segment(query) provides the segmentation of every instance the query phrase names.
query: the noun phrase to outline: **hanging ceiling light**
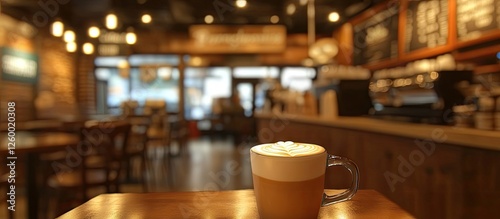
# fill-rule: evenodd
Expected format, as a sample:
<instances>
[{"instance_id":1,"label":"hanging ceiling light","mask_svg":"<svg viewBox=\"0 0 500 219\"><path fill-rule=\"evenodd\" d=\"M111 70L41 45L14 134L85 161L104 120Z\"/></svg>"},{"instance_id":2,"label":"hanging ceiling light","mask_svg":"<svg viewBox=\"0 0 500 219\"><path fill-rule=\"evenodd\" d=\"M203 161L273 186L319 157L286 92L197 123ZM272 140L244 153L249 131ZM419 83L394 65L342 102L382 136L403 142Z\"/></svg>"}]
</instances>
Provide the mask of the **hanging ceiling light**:
<instances>
[{"instance_id":1,"label":"hanging ceiling light","mask_svg":"<svg viewBox=\"0 0 500 219\"><path fill-rule=\"evenodd\" d=\"M86 43L84 43L82 47L83 53L87 55L93 54L94 52L94 48L93 44L92 44L88 42Z\"/></svg>"},{"instance_id":2,"label":"hanging ceiling light","mask_svg":"<svg viewBox=\"0 0 500 219\"><path fill-rule=\"evenodd\" d=\"M271 15L270 22L274 24L278 23L280 19L279 20L279 16L275 15L273 15L272 17Z\"/></svg>"},{"instance_id":3,"label":"hanging ceiling light","mask_svg":"<svg viewBox=\"0 0 500 219\"><path fill-rule=\"evenodd\" d=\"M286 9L287 14L290 15L294 14L296 10L296 6L292 3L288 5Z\"/></svg>"},{"instance_id":4,"label":"hanging ceiling light","mask_svg":"<svg viewBox=\"0 0 500 219\"><path fill-rule=\"evenodd\" d=\"M71 53L75 52L77 48L77 46L75 42L67 42L66 46L66 50Z\"/></svg>"},{"instance_id":5,"label":"hanging ceiling light","mask_svg":"<svg viewBox=\"0 0 500 219\"><path fill-rule=\"evenodd\" d=\"M134 34L133 29L129 28L129 30L126 35L126 43L131 45L136 43L137 39L137 37L135 33Z\"/></svg>"},{"instance_id":6,"label":"hanging ceiling light","mask_svg":"<svg viewBox=\"0 0 500 219\"><path fill-rule=\"evenodd\" d=\"M210 24L213 23L214 19L215 18L211 15L206 15L204 19L204 20L206 24Z\"/></svg>"},{"instance_id":7,"label":"hanging ceiling light","mask_svg":"<svg viewBox=\"0 0 500 219\"><path fill-rule=\"evenodd\" d=\"M63 37L65 42L69 43L70 42L74 42L76 37L74 31L70 30L66 30L64 33L64 37Z\"/></svg>"},{"instance_id":8,"label":"hanging ceiling light","mask_svg":"<svg viewBox=\"0 0 500 219\"><path fill-rule=\"evenodd\" d=\"M52 23L51 30L52 35L56 37L59 37L63 36L64 30L64 24L60 21L56 21Z\"/></svg>"},{"instance_id":9,"label":"hanging ceiling light","mask_svg":"<svg viewBox=\"0 0 500 219\"><path fill-rule=\"evenodd\" d=\"M106 16L106 27L109 29L116 29L118 25L118 19L116 15L112 13L111 13Z\"/></svg>"},{"instance_id":10,"label":"hanging ceiling light","mask_svg":"<svg viewBox=\"0 0 500 219\"><path fill-rule=\"evenodd\" d=\"M95 38L99 37L100 33L100 29L98 27L94 26L93 26L88 29L88 33L89 37L94 38Z\"/></svg>"},{"instance_id":11,"label":"hanging ceiling light","mask_svg":"<svg viewBox=\"0 0 500 219\"><path fill-rule=\"evenodd\" d=\"M340 16L338 12L331 12L328 17L329 21L332 22L337 22L340 18Z\"/></svg>"},{"instance_id":12,"label":"hanging ceiling light","mask_svg":"<svg viewBox=\"0 0 500 219\"><path fill-rule=\"evenodd\" d=\"M147 14L143 14L141 18L141 21L146 24L147 24L151 23L152 19L151 15L146 13Z\"/></svg>"},{"instance_id":13,"label":"hanging ceiling light","mask_svg":"<svg viewBox=\"0 0 500 219\"><path fill-rule=\"evenodd\" d=\"M235 2L237 7L242 8L246 7L247 3L247 1L245 0L236 0L236 2Z\"/></svg>"}]
</instances>

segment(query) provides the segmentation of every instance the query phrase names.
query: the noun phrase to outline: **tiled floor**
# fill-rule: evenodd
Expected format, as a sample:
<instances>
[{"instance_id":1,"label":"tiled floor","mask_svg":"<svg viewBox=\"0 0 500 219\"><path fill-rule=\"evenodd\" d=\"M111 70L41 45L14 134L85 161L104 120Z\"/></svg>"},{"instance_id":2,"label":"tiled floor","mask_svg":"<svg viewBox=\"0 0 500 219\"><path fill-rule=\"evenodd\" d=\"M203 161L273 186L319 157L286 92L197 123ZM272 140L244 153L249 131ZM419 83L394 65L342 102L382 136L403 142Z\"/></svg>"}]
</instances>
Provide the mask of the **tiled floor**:
<instances>
[{"instance_id":1,"label":"tiled floor","mask_svg":"<svg viewBox=\"0 0 500 219\"><path fill-rule=\"evenodd\" d=\"M174 143L170 149L173 156L165 156L165 147L152 148L149 152L148 171L142 174L140 169L136 168L133 175L137 178L146 173L147 181L147 188L148 192L189 191L214 190L224 190L247 189L252 188L252 178L249 157L249 148L255 144L254 139L248 139L237 145L233 142L232 138L226 137L203 137L195 139L191 139L186 148L180 148ZM23 195L23 189L18 189L18 193L16 203L16 218L26 218L26 201ZM122 186L122 192L144 192L140 183L129 183ZM0 203L0 218L6 218L6 205L4 201ZM48 214L50 219L54 214Z\"/></svg>"}]
</instances>

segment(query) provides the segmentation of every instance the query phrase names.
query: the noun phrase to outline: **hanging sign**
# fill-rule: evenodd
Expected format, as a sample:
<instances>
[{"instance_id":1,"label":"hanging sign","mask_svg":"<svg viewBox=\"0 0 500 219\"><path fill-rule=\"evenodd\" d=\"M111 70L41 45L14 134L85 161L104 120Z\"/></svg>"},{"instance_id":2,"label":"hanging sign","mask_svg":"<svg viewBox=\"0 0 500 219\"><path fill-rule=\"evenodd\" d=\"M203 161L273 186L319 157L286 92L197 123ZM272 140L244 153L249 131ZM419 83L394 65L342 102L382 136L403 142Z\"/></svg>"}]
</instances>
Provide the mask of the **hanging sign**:
<instances>
[{"instance_id":1,"label":"hanging sign","mask_svg":"<svg viewBox=\"0 0 500 219\"><path fill-rule=\"evenodd\" d=\"M275 53L284 52L286 45L286 28L281 25L251 25L235 26L213 25L192 25L189 29L191 41L191 50L195 53L270 53Z\"/></svg>"},{"instance_id":2,"label":"hanging sign","mask_svg":"<svg viewBox=\"0 0 500 219\"><path fill-rule=\"evenodd\" d=\"M38 74L38 59L37 55L17 50L10 48L5 47L1 49L1 74L3 80L13 81L25 83L29 83L33 84L37 82Z\"/></svg>"}]
</instances>

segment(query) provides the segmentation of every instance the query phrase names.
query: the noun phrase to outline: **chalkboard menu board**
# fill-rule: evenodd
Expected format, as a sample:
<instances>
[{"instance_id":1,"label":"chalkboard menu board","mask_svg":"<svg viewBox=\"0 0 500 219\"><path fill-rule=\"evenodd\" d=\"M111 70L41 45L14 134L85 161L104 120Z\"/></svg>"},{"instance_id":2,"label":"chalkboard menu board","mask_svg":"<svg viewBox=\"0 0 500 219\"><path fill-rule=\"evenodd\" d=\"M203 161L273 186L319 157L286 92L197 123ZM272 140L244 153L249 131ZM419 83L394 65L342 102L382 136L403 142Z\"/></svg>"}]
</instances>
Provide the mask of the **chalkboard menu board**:
<instances>
[{"instance_id":1,"label":"chalkboard menu board","mask_svg":"<svg viewBox=\"0 0 500 219\"><path fill-rule=\"evenodd\" d=\"M439 0L437 1L409 1L408 9L407 12L405 36L406 41L405 46L405 51L412 51L424 48L431 48L447 44L449 28L448 21L448 0Z\"/></svg>"},{"instance_id":2,"label":"chalkboard menu board","mask_svg":"<svg viewBox=\"0 0 500 219\"><path fill-rule=\"evenodd\" d=\"M354 27L354 40L353 63L356 65L360 65L370 63L384 59L396 57L398 52L398 22L399 6L395 5L373 16L366 21L355 26Z\"/></svg>"},{"instance_id":3,"label":"chalkboard menu board","mask_svg":"<svg viewBox=\"0 0 500 219\"><path fill-rule=\"evenodd\" d=\"M480 37L484 33L496 29L500 29L500 0L457 0L457 33L459 41L469 40Z\"/></svg>"}]
</instances>

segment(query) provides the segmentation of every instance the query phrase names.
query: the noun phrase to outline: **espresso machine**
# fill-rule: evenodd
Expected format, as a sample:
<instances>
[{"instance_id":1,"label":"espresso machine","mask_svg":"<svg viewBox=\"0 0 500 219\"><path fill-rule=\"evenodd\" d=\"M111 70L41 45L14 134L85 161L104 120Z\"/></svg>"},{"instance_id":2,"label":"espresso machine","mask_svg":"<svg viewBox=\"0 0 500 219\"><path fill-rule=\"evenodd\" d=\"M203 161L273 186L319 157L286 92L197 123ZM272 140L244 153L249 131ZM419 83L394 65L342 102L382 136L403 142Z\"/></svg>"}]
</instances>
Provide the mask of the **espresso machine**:
<instances>
[{"instance_id":1,"label":"espresso machine","mask_svg":"<svg viewBox=\"0 0 500 219\"><path fill-rule=\"evenodd\" d=\"M370 115L387 119L394 119L412 122L418 122L436 124L446 124L451 122L453 117L452 107L464 103L465 97L459 88L459 84L472 83L473 73L471 70L443 70L437 71L431 70L416 72L408 72L406 68L402 67L375 72L370 82L369 89L373 107L370 111Z\"/></svg>"},{"instance_id":2,"label":"espresso machine","mask_svg":"<svg viewBox=\"0 0 500 219\"><path fill-rule=\"evenodd\" d=\"M334 117L339 116L359 116L368 115L369 110L372 106L368 90L368 86L370 82L371 72L367 69L357 66L329 65L323 65L318 70L318 75L317 79L313 85L312 90L313 95L319 100L321 100L323 95L329 92L334 92L336 97L333 104L337 115L333 115Z\"/></svg>"}]
</instances>

